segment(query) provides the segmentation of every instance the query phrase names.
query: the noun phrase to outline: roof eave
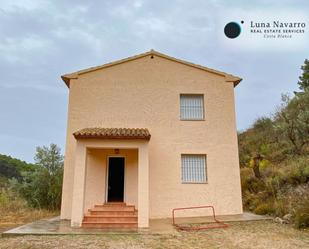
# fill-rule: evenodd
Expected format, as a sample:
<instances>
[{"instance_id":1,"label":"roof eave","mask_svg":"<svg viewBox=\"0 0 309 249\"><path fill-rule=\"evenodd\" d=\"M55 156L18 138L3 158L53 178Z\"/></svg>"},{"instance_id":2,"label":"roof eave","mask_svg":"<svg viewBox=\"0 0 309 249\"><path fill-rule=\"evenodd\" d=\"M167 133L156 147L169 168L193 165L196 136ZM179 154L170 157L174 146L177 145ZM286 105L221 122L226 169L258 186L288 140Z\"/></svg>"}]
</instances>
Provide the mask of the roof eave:
<instances>
[{"instance_id":1,"label":"roof eave","mask_svg":"<svg viewBox=\"0 0 309 249\"><path fill-rule=\"evenodd\" d=\"M62 80L64 81L68 88L70 88L70 80L73 79L77 79L79 75L91 72L112 66L113 66L126 62L140 58L150 55L155 55L161 57L180 63L196 68L210 72L218 75L225 76L227 82L233 82L235 87L240 83L242 79L236 76L223 72L206 67L186 61L172 57L154 50L153 49L149 51L138 55L133 56L123 59L109 63L99 66L93 67L86 69L67 74L61 76Z\"/></svg>"},{"instance_id":2,"label":"roof eave","mask_svg":"<svg viewBox=\"0 0 309 249\"><path fill-rule=\"evenodd\" d=\"M235 88L242 80L242 78L235 76L231 74L226 74L225 77L225 81L228 82L232 82L234 85Z\"/></svg>"},{"instance_id":3,"label":"roof eave","mask_svg":"<svg viewBox=\"0 0 309 249\"><path fill-rule=\"evenodd\" d=\"M234 87L236 87L242 80L242 78L237 79L239 80L234 81Z\"/></svg>"},{"instance_id":4,"label":"roof eave","mask_svg":"<svg viewBox=\"0 0 309 249\"><path fill-rule=\"evenodd\" d=\"M70 87L70 80L73 79L77 79L78 75L72 74L64 74L66 75L62 75L61 78L67 86L69 89Z\"/></svg>"},{"instance_id":5,"label":"roof eave","mask_svg":"<svg viewBox=\"0 0 309 249\"><path fill-rule=\"evenodd\" d=\"M235 88L242 80L242 78L235 77L235 78L231 80L227 80L227 82L233 82Z\"/></svg>"}]
</instances>

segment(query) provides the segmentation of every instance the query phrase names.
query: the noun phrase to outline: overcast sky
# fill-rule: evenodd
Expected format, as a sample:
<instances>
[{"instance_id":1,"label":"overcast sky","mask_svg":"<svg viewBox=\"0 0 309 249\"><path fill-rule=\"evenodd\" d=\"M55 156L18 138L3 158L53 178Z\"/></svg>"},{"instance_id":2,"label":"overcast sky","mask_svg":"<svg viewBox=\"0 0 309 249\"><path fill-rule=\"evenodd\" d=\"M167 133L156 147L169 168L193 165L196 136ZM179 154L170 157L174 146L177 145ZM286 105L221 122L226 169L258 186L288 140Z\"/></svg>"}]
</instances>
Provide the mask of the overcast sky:
<instances>
[{"instance_id":1,"label":"overcast sky","mask_svg":"<svg viewBox=\"0 0 309 249\"><path fill-rule=\"evenodd\" d=\"M239 131L249 127L257 117L271 114L280 103L281 93L291 92L297 88L297 82L304 59L309 57L309 42L307 47L298 45L282 47L280 40L272 48L265 44L258 48L249 42L236 44L240 40L223 38L223 29L225 20L238 21L242 20L244 14L268 13L268 17L281 11L285 13L309 13L309 1L285 0L275 1L271 4L266 1L230 1L211 0L191 1L169 1L163 0L149 1L137 0L119 1L43 0L0 0L0 68L1 72L0 89L0 153L9 155L32 162L36 146L47 145L53 142L64 148L67 116L67 104L68 90L60 78L62 74L98 65L154 49L175 57L240 76L244 79L236 89L237 127Z\"/></svg>"}]
</instances>

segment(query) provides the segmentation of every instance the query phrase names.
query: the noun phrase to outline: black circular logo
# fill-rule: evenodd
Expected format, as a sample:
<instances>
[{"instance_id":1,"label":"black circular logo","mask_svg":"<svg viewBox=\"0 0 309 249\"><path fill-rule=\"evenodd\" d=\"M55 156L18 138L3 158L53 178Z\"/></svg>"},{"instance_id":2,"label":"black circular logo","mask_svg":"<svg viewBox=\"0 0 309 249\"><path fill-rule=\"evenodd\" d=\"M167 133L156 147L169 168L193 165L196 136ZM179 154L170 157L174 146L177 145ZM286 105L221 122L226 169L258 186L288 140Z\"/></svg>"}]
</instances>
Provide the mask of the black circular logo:
<instances>
[{"instance_id":1,"label":"black circular logo","mask_svg":"<svg viewBox=\"0 0 309 249\"><path fill-rule=\"evenodd\" d=\"M241 32L241 28L239 24L235 22L229 22L224 28L224 32L227 37L231 39L233 39L239 36Z\"/></svg>"}]
</instances>

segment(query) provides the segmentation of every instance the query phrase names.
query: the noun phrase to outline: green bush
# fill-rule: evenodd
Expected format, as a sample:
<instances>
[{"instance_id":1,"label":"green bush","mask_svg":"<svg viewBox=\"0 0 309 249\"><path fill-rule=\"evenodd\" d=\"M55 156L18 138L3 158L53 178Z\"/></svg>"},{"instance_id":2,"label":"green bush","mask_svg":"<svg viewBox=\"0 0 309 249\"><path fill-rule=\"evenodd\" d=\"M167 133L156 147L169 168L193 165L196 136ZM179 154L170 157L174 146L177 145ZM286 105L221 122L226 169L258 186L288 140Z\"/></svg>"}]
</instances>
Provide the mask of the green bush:
<instances>
[{"instance_id":1,"label":"green bush","mask_svg":"<svg viewBox=\"0 0 309 249\"><path fill-rule=\"evenodd\" d=\"M250 182L253 177L254 177L252 173L252 169L248 168L241 168L240 170L241 182L241 186L243 190L245 190L249 189Z\"/></svg>"},{"instance_id":2,"label":"green bush","mask_svg":"<svg viewBox=\"0 0 309 249\"><path fill-rule=\"evenodd\" d=\"M11 179L10 183L14 188L27 202L30 207L44 209L52 210L56 210L60 209L61 201L62 184L63 170L63 157L60 152L60 149L54 144L52 144L48 147L38 147L35 159L37 167L34 172L23 172L22 177L22 182L20 183Z\"/></svg>"},{"instance_id":3,"label":"green bush","mask_svg":"<svg viewBox=\"0 0 309 249\"><path fill-rule=\"evenodd\" d=\"M275 209L273 203L269 203L271 202L267 203L263 203L257 206L254 210L255 213L258 214L263 215L267 214L271 214L275 213Z\"/></svg>"},{"instance_id":4,"label":"green bush","mask_svg":"<svg viewBox=\"0 0 309 249\"><path fill-rule=\"evenodd\" d=\"M262 172L263 177L259 179L254 176L251 168L241 168L241 178L244 208L255 213L263 215L267 214L270 215L282 217L289 212L295 216L294 209L304 207L302 200L308 198L309 191L308 174L308 157L297 157L284 162L283 164L265 168ZM306 215L299 209L297 217L298 221L303 220Z\"/></svg>"},{"instance_id":5,"label":"green bush","mask_svg":"<svg viewBox=\"0 0 309 249\"><path fill-rule=\"evenodd\" d=\"M278 196L274 202L274 210L273 215L280 217L282 217L286 214L292 211L288 209L288 201L285 197L279 196L279 198Z\"/></svg>"},{"instance_id":6,"label":"green bush","mask_svg":"<svg viewBox=\"0 0 309 249\"><path fill-rule=\"evenodd\" d=\"M18 194L11 188L9 183L0 188L0 212L2 215L6 215L9 212L22 208L26 206L26 201L18 196ZM15 180L16 182L18 181L16 180Z\"/></svg>"},{"instance_id":7,"label":"green bush","mask_svg":"<svg viewBox=\"0 0 309 249\"><path fill-rule=\"evenodd\" d=\"M288 178L290 183L296 185L305 183L309 181L309 159L307 158L305 158L301 157L303 158L298 158L298 159L290 163L288 172L287 177Z\"/></svg>"},{"instance_id":8,"label":"green bush","mask_svg":"<svg viewBox=\"0 0 309 249\"><path fill-rule=\"evenodd\" d=\"M18 159L10 157L10 156L0 154L0 177L8 179L13 178L20 180L21 180L21 172L26 171L30 171L35 169L35 165L27 163Z\"/></svg>"},{"instance_id":9,"label":"green bush","mask_svg":"<svg viewBox=\"0 0 309 249\"><path fill-rule=\"evenodd\" d=\"M295 227L299 229L305 228L309 227L309 200L307 200L304 204L303 202L303 206L299 207L295 212L295 217L294 219Z\"/></svg>"},{"instance_id":10,"label":"green bush","mask_svg":"<svg viewBox=\"0 0 309 249\"><path fill-rule=\"evenodd\" d=\"M9 201L9 199L6 193L2 190L0 193L0 206L2 206L7 205L7 204Z\"/></svg>"},{"instance_id":11,"label":"green bush","mask_svg":"<svg viewBox=\"0 0 309 249\"><path fill-rule=\"evenodd\" d=\"M59 170L53 174L50 174L47 169L41 168L30 174L24 174L23 177L24 179L22 183L17 185L18 191L22 197L26 200L30 207L43 209L54 210L60 209L61 198L62 180L62 170Z\"/></svg>"},{"instance_id":12,"label":"green bush","mask_svg":"<svg viewBox=\"0 0 309 249\"><path fill-rule=\"evenodd\" d=\"M250 192L257 193L265 190L265 186L264 182L259 179L256 178L252 173L252 169L248 168L242 168L241 171L241 180L242 190L249 190Z\"/></svg>"}]
</instances>

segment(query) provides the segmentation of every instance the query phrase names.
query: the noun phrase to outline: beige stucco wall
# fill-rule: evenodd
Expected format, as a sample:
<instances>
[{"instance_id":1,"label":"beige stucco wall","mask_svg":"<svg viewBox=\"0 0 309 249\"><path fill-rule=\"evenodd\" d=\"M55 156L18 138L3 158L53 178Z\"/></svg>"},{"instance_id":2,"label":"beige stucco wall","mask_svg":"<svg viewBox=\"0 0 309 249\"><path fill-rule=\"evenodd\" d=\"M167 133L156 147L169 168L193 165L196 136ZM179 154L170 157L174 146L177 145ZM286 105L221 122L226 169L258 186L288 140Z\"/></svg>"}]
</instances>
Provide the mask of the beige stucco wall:
<instances>
[{"instance_id":1,"label":"beige stucco wall","mask_svg":"<svg viewBox=\"0 0 309 249\"><path fill-rule=\"evenodd\" d=\"M75 151L76 141L72 135L74 131L87 127L115 127L148 128L152 136L149 142L149 187L150 217L170 217L172 208L185 206L206 205L214 205L218 214L237 214L242 212L236 126L235 123L234 90L232 82L225 82L225 77L156 56L152 59L148 56L142 58L93 72L80 75L78 79L72 79L70 85L67 137L61 218L70 219L71 215ZM181 184L181 167L180 163L182 153L207 154L207 168L208 184ZM204 93L205 111L205 121L180 121L179 98L181 93Z\"/></svg>"},{"instance_id":2,"label":"beige stucco wall","mask_svg":"<svg viewBox=\"0 0 309 249\"><path fill-rule=\"evenodd\" d=\"M123 156L125 159L125 176L124 197L124 201L128 204L137 206L137 190L138 158L138 149L121 149L117 155L113 149L87 149L86 171L86 175L85 180L86 184L85 189L85 197L84 212L91 208L96 204L103 204L106 200L106 185L107 161L109 156Z\"/></svg>"}]
</instances>

